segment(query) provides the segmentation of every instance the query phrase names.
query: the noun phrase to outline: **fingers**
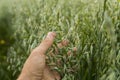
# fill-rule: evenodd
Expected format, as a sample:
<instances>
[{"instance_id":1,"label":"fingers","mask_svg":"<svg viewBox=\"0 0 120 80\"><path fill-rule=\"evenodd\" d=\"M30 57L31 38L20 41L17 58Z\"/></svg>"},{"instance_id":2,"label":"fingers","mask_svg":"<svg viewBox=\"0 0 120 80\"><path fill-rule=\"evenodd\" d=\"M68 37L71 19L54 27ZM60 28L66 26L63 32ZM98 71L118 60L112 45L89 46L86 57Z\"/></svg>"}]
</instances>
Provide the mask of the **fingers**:
<instances>
[{"instance_id":1,"label":"fingers","mask_svg":"<svg viewBox=\"0 0 120 80\"><path fill-rule=\"evenodd\" d=\"M55 32L49 32L46 37L41 43L38 47L33 50L35 52L39 52L37 53L43 54L47 51L50 46L51 48L51 44L52 45L55 38L56 34Z\"/></svg>"},{"instance_id":2,"label":"fingers","mask_svg":"<svg viewBox=\"0 0 120 80\"><path fill-rule=\"evenodd\" d=\"M60 76L58 72L56 71L52 71L47 65L44 70L43 76L43 80L60 80Z\"/></svg>"},{"instance_id":3,"label":"fingers","mask_svg":"<svg viewBox=\"0 0 120 80\"><path fill-rule=\"evenodd\" d=\"M52 71L53 74L56 80L61 80L60 74L56 71Z\"/></svg>"},{"instance_id":4,"label":"fingers","mask_svg":"<svg viewBox=\"0 0 120 80\"><path fill-rule=\"evenodd\" d=\"M46 37L45 40L44 39L40 45L39 44L39 49L41 49L41 47L44 47L44 50L47 50L53 43L54 39L56 35L56 33L54 32L49 32Z\"/></svg>"},{"instance_id":5,"label":"fingers","mask_svg":"<svg viewBox=\"0 0 120 80\"><path fill-rule=\"evenodd\" d=\"M62 40L59 44L58 42L58 46L57 44L58 48L63 48L63 47L68 45L69 44L69 40Z\"/></svg>"},{"instance_id":6,"label":"fingers","mask_svg":"<svg viewBox=\"0 0 120 80\"><path fill-rule=\"evenodd\" d=\"M74 47L73 50L75 53L77 51L77 47Z\"/></svg>"},{"instance_id":7,"label":"fingers","mask_svg":"<svg viewBox=\"0 0 120 80\"><path fill-rule=\"evenodd\" d=\"M76 57L77 48L75 47L73 47L71 51L70 49L67 53L67 54L69 57L72 53L74 57L75 55Z\"/></svg>"}]
</instances>

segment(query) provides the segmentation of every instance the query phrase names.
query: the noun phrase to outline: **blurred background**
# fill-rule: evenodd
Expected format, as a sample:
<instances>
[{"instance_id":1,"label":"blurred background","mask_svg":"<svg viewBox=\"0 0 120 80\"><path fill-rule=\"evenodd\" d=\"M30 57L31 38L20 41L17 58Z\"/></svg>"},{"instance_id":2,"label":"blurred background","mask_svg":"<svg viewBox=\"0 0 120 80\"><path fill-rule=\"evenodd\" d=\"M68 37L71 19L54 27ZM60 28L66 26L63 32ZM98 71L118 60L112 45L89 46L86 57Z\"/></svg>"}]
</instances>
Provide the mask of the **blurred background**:
<instances>
[{"instance_id":1,"label":"blurred background","mask_svg":"<svg viewBox=\"0 0 120 80\"><path fill-rule=\"evenodd\" d=\"M13 18L12 12L11 14L9 7L10 9L10 1L4 0L0 0L0 79L9 80L11 72L10 74L9 71L7 69L8 65L7 60L7 54L8 48L12 45L14 41L13 37L13 33L14 31L12 27L12 16Z\"/></svg>"}]
</instances>

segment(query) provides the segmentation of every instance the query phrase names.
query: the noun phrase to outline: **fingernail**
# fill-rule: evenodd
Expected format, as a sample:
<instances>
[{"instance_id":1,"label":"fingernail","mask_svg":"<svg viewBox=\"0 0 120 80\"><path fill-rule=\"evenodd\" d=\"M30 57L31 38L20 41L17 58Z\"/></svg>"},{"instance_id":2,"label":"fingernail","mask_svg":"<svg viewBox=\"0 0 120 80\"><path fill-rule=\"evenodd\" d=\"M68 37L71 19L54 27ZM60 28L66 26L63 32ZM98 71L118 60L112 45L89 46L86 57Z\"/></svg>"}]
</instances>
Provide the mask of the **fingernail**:
<instances>
[{"instance_id":1,"label":"fingernail","mask_svg":"<svg viewBox=\"0 0 120 80\"><path fill-rule=\"evenodd\" d=\"M49 32L47 36L47 38L52 39L54 39L56 35L56 33L54 32Z\"/></svg>"},{"instance_id":2,"label":"fingernail","mask_svg":"<svg viewBox=\"0 0 120 80\"><path fill-rule=\"evenodd\" d=\"M76 52L77 50L76 46L75 48L74 46L73 51Z\"/></svg>"}]
</instances>

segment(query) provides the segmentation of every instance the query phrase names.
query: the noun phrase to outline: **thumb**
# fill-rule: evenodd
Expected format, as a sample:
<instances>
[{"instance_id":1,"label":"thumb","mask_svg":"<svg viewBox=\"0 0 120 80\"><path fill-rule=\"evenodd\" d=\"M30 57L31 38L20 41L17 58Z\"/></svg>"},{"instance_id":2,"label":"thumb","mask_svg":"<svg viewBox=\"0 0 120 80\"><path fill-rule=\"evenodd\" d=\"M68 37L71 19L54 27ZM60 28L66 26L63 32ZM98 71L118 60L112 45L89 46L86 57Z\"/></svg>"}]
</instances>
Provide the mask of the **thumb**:
<instances>
[{"instance_id":1,"label":"thumb","mask_svg":"<svg viewBox=\"0 0 120 80\"><path fill-rule=\"evenodd\" d=\"M50 46L51 48L51 44L52 45L55 38L56 34L55 32L49 32L46 37L41 43L38 47L37 47L32 51L36 53L36 52L42 54L43 54L47 51Z\"/></svg>"}]
</instances>

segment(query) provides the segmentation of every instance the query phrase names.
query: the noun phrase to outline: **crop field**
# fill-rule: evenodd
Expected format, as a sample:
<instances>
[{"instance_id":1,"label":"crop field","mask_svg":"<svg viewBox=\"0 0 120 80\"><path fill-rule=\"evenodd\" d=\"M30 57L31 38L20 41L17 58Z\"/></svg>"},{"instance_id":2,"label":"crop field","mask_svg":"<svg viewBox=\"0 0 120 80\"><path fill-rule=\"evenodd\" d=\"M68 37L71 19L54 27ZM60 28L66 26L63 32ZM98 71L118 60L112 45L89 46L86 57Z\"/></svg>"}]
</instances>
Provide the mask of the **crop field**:
<instances>
[{"instance_id":1,"label":"crop field","mask_svg":"<svg viewBox=\"0 0 120 80\"><path fill-rule=\"evenodd\" d=\"M48 32L52 31L56 32L57 35L53 45L47 52L48 57L47 64L59 72L63 80L120 80L120 0L15 0L11 1L7 0L0 0L0 10L1 8L0 15L0 80L16 80L20 73L24 63L27 58L32 50L43 40ZM68 46L62 48L58 48L56 53L57 44L63 40L68 40L69 42ZM72 50L77 47L76 51Z\"/></svg>"}]
</instances>

